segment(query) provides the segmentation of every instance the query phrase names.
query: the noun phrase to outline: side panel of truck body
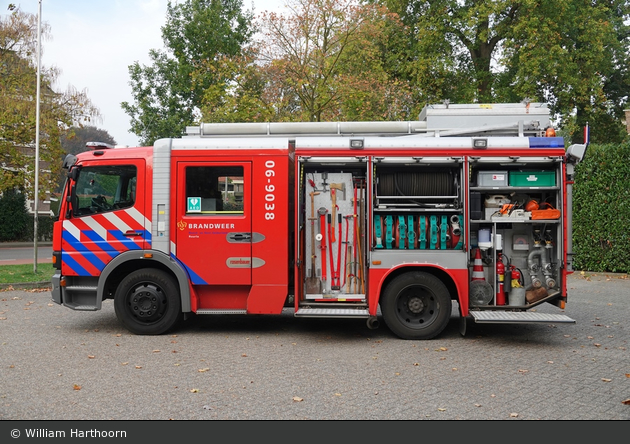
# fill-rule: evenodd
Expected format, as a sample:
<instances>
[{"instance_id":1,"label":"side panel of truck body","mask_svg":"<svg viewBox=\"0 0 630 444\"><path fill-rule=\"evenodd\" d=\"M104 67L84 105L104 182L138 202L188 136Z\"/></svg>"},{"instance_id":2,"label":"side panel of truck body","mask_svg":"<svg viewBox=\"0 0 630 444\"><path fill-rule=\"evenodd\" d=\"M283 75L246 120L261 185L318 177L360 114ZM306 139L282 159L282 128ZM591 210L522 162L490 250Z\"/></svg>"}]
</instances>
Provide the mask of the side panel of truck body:
<instances>
[{"instance_id":1,"label":"side panel of truck body","mask_svg":"<svg viewBox=\"0 0 630 444\"><path fill-rule=\"evenodd\" d=\"M171 183L171 256L183 266L190 277L191 311L198 313L280 313L288 294L290 261L289 246L290 234L289 221L291 174L291 158L287 139L242 146L231 141L206 140L193 147L185 140L173 142L171 157L172 178ZM195 207L198 198L201 206Z\"/></svg>"}]
</instances>

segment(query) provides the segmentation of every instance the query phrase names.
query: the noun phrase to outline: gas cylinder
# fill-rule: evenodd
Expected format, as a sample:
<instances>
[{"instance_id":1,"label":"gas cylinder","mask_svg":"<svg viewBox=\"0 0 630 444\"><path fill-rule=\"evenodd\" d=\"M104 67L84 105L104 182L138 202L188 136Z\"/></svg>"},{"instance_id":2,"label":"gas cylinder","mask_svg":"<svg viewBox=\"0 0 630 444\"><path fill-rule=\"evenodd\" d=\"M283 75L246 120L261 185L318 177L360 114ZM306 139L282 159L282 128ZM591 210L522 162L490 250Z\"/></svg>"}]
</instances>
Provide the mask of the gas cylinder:
<instances>
[{"instance_id":1,"label":"gas cylinder","mask_svg":"<svg viewBox=\"0 0 630 444\"><path fill-rule=\"evenodd\" d=\"M504 289L505 273L505 266L503 262L502 253L498 253L497 263L496 268L497 281L496 292L496 305L505 305L505 293Z\"/></svg>"}]
</instances>

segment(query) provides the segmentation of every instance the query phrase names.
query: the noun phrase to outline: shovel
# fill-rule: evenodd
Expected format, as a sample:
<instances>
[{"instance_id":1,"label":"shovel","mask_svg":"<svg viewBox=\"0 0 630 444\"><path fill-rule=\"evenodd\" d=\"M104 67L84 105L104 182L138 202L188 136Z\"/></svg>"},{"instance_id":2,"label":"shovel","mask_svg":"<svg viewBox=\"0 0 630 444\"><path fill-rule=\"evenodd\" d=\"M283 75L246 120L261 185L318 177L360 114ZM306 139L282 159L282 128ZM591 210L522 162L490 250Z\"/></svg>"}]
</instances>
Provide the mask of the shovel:
<instances>
[{"instance_id":1,"label":"shovel","mask_svg":"<svg viewBox=\"0 0 630 444\"><path fill-rule=\"evenodd\" d=\"M315 228L314 223L315 219L314 202L314 196L321 193L314 191L310 193L311 201L311 272L311 276L307 277L305 282L306 286L306 294L322 294L321 284L321 280L316 277L316 271L315 273L316 266L315 243Z\"/></svg>"}]
</instances>

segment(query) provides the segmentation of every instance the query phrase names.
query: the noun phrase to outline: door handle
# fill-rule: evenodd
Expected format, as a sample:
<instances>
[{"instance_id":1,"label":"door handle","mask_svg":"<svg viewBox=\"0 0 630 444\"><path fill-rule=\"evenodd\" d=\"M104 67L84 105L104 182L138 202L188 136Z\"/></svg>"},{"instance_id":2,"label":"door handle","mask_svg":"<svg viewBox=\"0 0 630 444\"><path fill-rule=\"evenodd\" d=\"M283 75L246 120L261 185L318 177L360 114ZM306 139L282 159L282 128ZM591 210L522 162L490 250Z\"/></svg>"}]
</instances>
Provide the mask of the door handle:
<instances>
[{"instance_id":1,"label":"door handle","mask_svg":"<svg viewBox=\"0 0 630 444\"><path fill-rule=\"evenodd\" d=\"M232 243L245 242L250 242L252 238L251 233L232 233L228 235L228 242Z\"/></svg>"},{"instance_id":2,"label":"door handle","mask_svg":"<svg viewBox=\"0 0 630 444\"><path fill-rule=\"evenodd\" d=\"M143 234L137 231L128 231L124 233L124 236L129 237L135 237L140 236Z\"/></svg>"}]
</instances>

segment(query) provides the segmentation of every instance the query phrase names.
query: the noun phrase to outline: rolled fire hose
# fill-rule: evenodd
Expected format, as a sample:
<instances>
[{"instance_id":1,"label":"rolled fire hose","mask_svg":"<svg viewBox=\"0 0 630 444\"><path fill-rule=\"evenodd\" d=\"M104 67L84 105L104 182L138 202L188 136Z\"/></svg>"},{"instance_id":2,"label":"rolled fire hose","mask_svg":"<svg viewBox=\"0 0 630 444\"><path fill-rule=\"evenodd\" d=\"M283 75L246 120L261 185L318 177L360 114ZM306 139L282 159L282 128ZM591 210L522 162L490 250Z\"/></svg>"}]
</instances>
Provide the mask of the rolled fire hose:
<instances>
[{"instance_id":1,"label":"rolled fire hose","mask_svg":"<svg viewBox=\"0 0 630 444\"><path fill-rule=\"evenodd\" d=\"M414 216L410 215L409 214L407 224L408 232L407 236L408 240L409 249L414 249L415 247L415 242L414 221Z\"/></svg>"},{"instance_id":2,"label":"rolled fire hose","mask_svg":"<svg viewBox=\"0 0 630 444\"><path fill-rule=\"evenodd\" d=\"M405 247L406 231L406 226L404 216L400 215L399 217L398 215L398 238L397 240L399 249L404 249Z\"/></svg>"}]
</instances>

